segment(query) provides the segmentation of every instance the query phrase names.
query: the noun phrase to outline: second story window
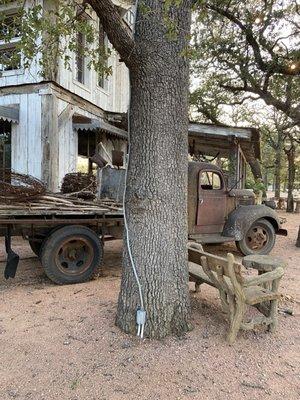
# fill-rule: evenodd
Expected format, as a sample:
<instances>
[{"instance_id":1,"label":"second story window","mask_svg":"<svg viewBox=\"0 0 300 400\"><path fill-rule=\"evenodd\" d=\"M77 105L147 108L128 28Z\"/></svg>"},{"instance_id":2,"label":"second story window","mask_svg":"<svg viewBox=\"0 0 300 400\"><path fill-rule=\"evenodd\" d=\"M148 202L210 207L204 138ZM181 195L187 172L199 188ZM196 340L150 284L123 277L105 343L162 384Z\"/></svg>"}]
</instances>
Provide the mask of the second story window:
<instances>
[{"instance_id":1,"label":"second story window","mask_svg":"<svg viewBox=\"0 0 300 400\"><path fill-rule=\"evenodd\" d=\"M104 64L106 64L102 67L106 68L108 63L106 58L108 49L108 39L106 34L101 24L99 24L99 46L104 55ZM99 74L98 81L98 85L105 90L108 90L108 78L104 72Z\"/></svg>"},{"instance_id":2,"label":"second story window","mask_svg":"<svg viewBox=\"0 0 300 400\"><path fill-rule=\"evenodd\" d=\"M83 84L85 84L85 71L86 63L84 51L85 43L85 39L84 34L83 34L79 32L77 36L77 42L76 63L76 77L77 81Z\"/></svg>"},{"instance_id":3,"label":"second story window","mask_svg":"<svg viewBox=\"0 0 300 400\"><path fill-rule=\"evenodd\" d=\"M21 65L21 58L20 54L13 45L12 47L6 47L0 48L0 73L7 71L17 70L20 69Z\"/></svg>"},{"instance_id":4,"label":"second story window","mask_svg":"<svg viewBox=\"0 0 300 400\"><path fill-rule=\"evenodd\" d=\"M17 44L20 40L21 28L21 19L17 12L8 8L6 12L2 13L0 20L0 73L7 71L17 70L21 68L21 57L20 53L17 49Z\"/></svg>"},{"instance_id":5,"label":"second story window","mask_svg":"<svg viewBox=\"0 0 300 400\"><path fill-rule=\"evenodd\" d=\"M10 14L4 14L0 19L0 40L4 40L7 38L5 37L14 38L19 38L21 33L21 21L20 16L16 13L12 13Z\"/></svg>"}]
</instances>

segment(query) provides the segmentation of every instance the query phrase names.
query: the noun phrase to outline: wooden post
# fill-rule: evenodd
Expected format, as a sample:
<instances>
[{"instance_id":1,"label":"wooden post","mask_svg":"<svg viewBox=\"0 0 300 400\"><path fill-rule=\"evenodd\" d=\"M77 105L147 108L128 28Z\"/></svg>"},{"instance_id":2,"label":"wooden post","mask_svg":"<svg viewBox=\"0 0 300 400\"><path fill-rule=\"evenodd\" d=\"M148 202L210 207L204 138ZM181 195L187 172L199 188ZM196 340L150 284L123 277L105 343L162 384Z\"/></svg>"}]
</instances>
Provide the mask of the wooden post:
<instances>
[{"instance_id":1,"label":"wooden post","mask_svg":"<svg viewBox=\"0 0 300 400\"><path fill-rule=\"evenodd\" d=\"M46 184L48 189L52 191L58 191L59 183L59 150L60 152L59 143L58 118L57 99L55 95L49 94L42 95L42 125L41 129L43 162L42 163L42 179Z\"/></svg>"},{"instance_id":2,"label":"wooden post","mask_svg":"<svg viewBox=\"0 0 300 400\"><path fill-rule=\"evenodd\" d=\"M299 224L298 237L296 243L296 247L299 247L300 249L300 226Z\"/></svg>"}]
</instances>

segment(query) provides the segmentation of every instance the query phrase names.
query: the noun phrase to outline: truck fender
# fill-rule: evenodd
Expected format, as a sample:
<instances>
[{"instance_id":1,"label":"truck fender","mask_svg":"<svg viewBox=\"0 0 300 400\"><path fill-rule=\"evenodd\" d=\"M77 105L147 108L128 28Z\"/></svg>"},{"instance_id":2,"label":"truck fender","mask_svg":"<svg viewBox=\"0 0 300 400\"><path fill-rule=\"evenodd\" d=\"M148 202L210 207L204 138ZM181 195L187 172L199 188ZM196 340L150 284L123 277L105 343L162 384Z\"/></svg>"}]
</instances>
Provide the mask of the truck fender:
<instances>
[{"instance_id":1,"label":"truck fender","mask_svg":"<svg viewBox=\"0 0 300 400\"><path fill-rule=\"evenodd\" d=\"M276 234L287 236L287 231L281 228L280 220L276 212L272 209L264 205L258 205L246 206L240 205L237 209L233 210L228 216L223 229L222 235L228 237L233 237L237 241L242 240L244 236L247 232L251 225L256 221L263 218L269 221L274 227Z\"/></svg>"}]
</instances>

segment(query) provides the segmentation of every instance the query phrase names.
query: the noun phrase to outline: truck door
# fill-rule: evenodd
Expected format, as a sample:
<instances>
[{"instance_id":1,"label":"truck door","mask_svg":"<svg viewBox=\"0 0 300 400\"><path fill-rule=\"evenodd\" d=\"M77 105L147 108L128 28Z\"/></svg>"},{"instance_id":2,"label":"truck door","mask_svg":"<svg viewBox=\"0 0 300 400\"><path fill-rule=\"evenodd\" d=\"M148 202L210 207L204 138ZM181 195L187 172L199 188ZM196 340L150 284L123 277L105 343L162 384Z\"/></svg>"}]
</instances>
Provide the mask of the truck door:
<instances>
[{"instance_id":1,"label":"truck door","mask_svg":"<svg viewBox=\"0 0 300 400\"><path fill-rule=\"evenodd\" d=\"M218 233L222 232L225 221L226 211L226 189L224 183L223 176L217 171L203 170L199 172L198 189L198 198L197 221L196 221L198 233Z\"/></svg>"}]
</instances>

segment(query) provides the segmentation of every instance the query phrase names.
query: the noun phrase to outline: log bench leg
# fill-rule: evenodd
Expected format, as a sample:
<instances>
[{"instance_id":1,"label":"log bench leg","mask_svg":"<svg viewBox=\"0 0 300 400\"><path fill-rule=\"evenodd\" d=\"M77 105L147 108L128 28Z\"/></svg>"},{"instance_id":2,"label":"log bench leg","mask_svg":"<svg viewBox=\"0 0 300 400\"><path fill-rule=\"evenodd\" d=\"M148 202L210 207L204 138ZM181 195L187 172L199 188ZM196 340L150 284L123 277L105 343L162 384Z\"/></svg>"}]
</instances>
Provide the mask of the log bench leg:
<instances>
[{"instance_id":1,"label":"log bench leg","mask_svg":"<svg viewBox=\"0 0 300 400\"><path fill-rule=\"evenodd\" d=\"M278 300L276 299L277 300L272 300L270 306L270 315L269 315L272 320L271 324L269 324L268 329L269 331L273 333L276 331L278 324Z\"/></svg>"},{"instance_id":2,"label":"log bench leg","mask_svg":"<svg viewBox=\"0 0 300 400\"><path fill-rule=\"evenodd\" d=\"M231 299L230 304L231 302L230 311L230 326L227 338L227 340L229 344L233 344L237 336L238 332L241 327L246 308L245 304L244 303L237 300ZM233 301L235 304L234 309L232 309L232 305Z\"/></svg>"},{"instance_id":3,"label":"log bench leg","mask_svg":"<svg viewBox=\"0 0 300 400\"><path fill-rule=\"evenodd\" d=\"M196 281L195 284L195 293L199 293L201 291L200 287L201 283Z\"/></svg>"},{"instance_id":4,"label":"log bench leg","mask_svg":"<svg viewBox=\"0 0 300 400\"><path fill-rule=\"evenodd\" d=\"M269 316L272 320L272 323L269 325L268 330L273 333L276 329L278 324L278 299L277 299L270 301L270 312ZM277 279L273 281L272 286L272 291L276 293L278 292L279 287L280 279Z\"/></svg>"}]
</instances>

